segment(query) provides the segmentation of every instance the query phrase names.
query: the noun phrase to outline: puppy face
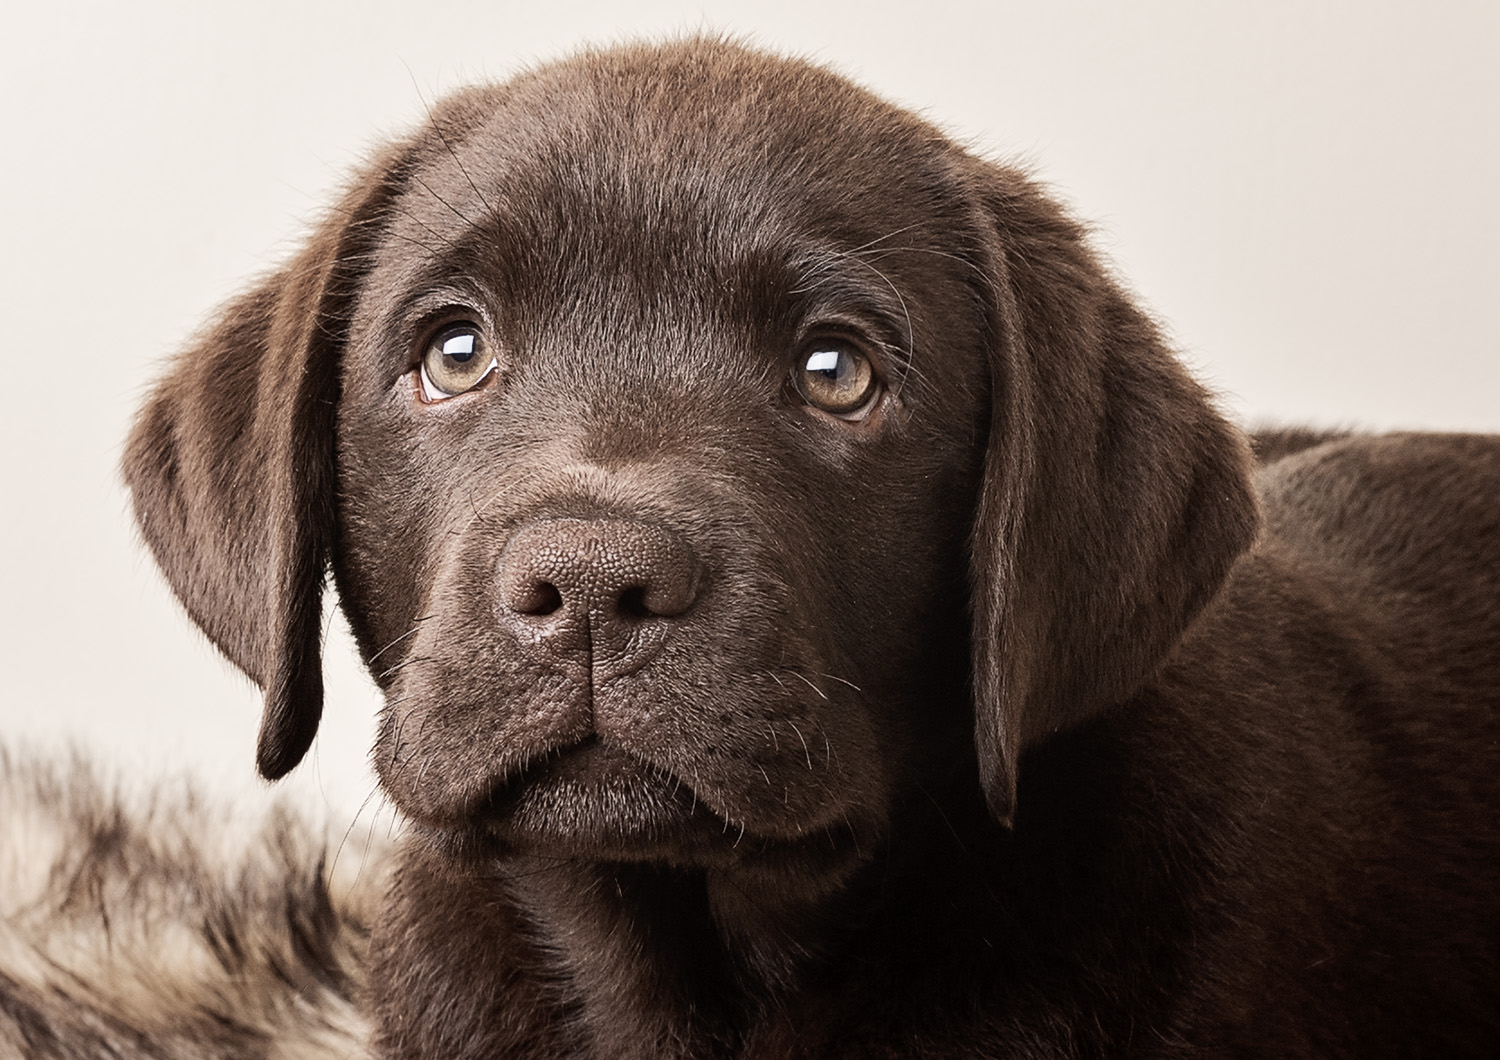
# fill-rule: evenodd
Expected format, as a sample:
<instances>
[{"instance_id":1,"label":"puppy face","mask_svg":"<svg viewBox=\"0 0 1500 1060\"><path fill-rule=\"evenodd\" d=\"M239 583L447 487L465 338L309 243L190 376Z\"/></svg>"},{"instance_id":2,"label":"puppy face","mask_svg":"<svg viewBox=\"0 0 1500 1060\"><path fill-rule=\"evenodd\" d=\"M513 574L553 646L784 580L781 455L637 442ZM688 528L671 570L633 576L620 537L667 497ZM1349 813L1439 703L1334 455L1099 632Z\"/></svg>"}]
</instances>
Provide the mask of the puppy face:
<instances>
[{"instance_id":1,"label":"puppy face","mask_svg":"<svg viewBox=\"0 0 1500 1060\"><path fill-rule=\"evenodd\" d=\"M922 150L923 127L809 71L770 103L760 71L619 62L581 86L576 70L555 71L483 99L487 118L412 175L354 307L337 418L339 590L389 702L375 755L382 782L416 821L533 850L697 864L769 857L804 847L823 859L873 845L917 734L938 725L963 733L965 556L989 395L982 303L973 286L979 240L947 159Z\"/></svg>"},{"instance_id":2,"label":"puppy face","mask_svg":"<svg viewBox=\"0 0 1500 1060\"><path fill-rule=\"evenodd\" d=\"M506 84L460 93L366 167L294 261L231 304L153 392L129 442L124 468L145 538L191 616L267 693L257 764L272 779L294 768L313 740L321 708L321 590L327 568L387 705L374 758L386 789L424 835L456 850L510 850L687 866L777 867L827 883L876 849L899 794L959 775L1002 821L1011 817L1021 750L1126 696L1157 667L1256 532L1246 448L1088 249L1082 231L1023 174L977 160L924 123L823 70L714 41L586 53Z\"/></svg>"}]
</instances>

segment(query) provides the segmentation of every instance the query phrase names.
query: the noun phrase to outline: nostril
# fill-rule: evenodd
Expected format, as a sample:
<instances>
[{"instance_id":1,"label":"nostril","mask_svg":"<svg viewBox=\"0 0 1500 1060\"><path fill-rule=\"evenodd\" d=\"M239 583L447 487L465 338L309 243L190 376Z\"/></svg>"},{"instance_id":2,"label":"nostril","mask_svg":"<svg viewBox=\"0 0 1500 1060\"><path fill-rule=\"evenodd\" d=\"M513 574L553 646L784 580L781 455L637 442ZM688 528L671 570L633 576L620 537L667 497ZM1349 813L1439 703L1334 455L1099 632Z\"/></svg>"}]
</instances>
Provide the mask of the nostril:
<instances>
[{"instance_id":1,"label":"nostril","mask_svg":"<svg viewBox=\"0 0 1500 1060\"><path fill-rule=\"evenodd\" d=\"M539 580L527 585L518 587L507 602L511 610L517 614L540 617L552 615L562 607L563 599L560 590L551 582Z\"/></svg>"},{"instance_id":2,"label":"nostril","mask_svg":"<svg viewBox=\"0 0 1500 1060\"><path fill-rule=\"evenodd\" d=\"M653 614L646 601L646 586L632 585L623 590L617 600L617 610L623 616L638 620L648 618Z\"/></svg>"}]
</instances>

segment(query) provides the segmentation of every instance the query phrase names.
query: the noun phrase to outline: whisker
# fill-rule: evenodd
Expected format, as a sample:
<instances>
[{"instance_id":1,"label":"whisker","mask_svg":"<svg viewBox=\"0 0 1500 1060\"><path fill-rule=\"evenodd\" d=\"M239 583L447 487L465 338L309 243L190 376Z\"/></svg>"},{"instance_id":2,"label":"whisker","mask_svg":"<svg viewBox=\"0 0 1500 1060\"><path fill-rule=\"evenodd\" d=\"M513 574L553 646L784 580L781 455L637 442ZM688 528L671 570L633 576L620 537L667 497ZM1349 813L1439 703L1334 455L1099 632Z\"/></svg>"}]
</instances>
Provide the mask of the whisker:
<instances>
[{"instance_id":1,"label":"whisker","mask_svg":"<svg viewBox=\"0 0 1500 1060\"><path fill-rule=\"evenodd\" d=\"M841 253L849 255L860 254L878 246L887 241L918 227L919 222L913 222L870 240L863 244ZM907 248L891 248L899 250Z\"/></svg>"},{"instance_id":2,"label":"whisker","mask_svg":"<svg viewBox=\"0 0 1500 1060\"><path fill-rule=\"evenodd\" d=\"M908 371L913 367L916 357L914 327L906 300L897 286L884 272L855 254L844 252L835 252L835 256L847 259L871 271L890 288L900 307L905 323L907 356L905 360Z\"/></svg>"},{"instance_id":3,"label":"whisker","mask_svg":"<svg viewBox=\"0 0 1500 1060\"><path fill-rule=\"evenodd\" d=\"M808 678L796 670L786 671L803 681L806 684L825 701L828 699L827 695Z\"/></svg>"},{"instance_id":4,"label":"whisker","mask_svg":"<svg viewBox=\"0 0 1500 1060\"><path fill-rule=\"evenodd\" d=\"M430 235L444 244L450 249L457 249L457 244L432 227L410 210L403 207L398 210L400 214L421 227ZM449 205L422 182L420 178L413 178L445 205ZM431 253L435 253L432 248L426 248L424 244L420 244ZM453 209L450 205L448 209Z\"/></svg>"},{"instance_id":5,"label":"whisker","mask_svg":"<svg viewBox=\"0 0 1500 1060\"><path fill-rule=\"evenodd\" d=\"M857 692L863 692L860 687L849 681L831 674L820 672L818 675L842 684L852 689Z\"/></svg>"},{"instance_id":6,"label":"whisker","mask_svg":"<svg viewBox=\"0 0 1500 1060\"><path fill-rule=\"evenodd\" d=\"M428 615L416 619L412 627L406 632L396 637L373 654L367 661L367 665L372 664L387 651L403 640L417 632L422 624L436 616Z\"/></svg>"},{"instance_id":7,"label":"whisker","mask_svg":"<svg viewBox=\"0 0 1500 1060\"><path fill-rule=\"evenodd\" d=\"M378 786L372 787L361 803L359 808L347 827L335 849L328 873L329 877L332 878L345 848L355 828L370 806L371 802L381 794ZM373 817L369 820L371 832L367 833L364 854L360 865L350 886L351 894L362 877L367 861L369 842L372 837L375 821Z\"/></svg>"},{"instance_id":8,"label":"whisker","mask_svg":"<svg viewBox=\"0 0 1500 1060\"><path fill-rule=\"evenodd\" d=\"M434 131L438 136L446 150L471 188L479 199L480 202L492 215L495 211L494 206L490 203L473 179L469 171L457 154L442 128L441 124L435 120L431 124Z\"/></svg>"},{"instance_id":9,"label":"whisker","mask_svg":"<svg viewBox=\"0 0 1500 1060\"><path fill-rule=\"evenodd\" d=\"M433 657L427 656L412 656L394 664L390 667L383 671L378 675L379 679L384 679L394 675L410 665L417 663L433 661Z\"/></svg>"},{"instance_id":10,"label":"whisker","mask_svg":"<svg viewBox=\"0 0 1500 1060\"><path fill-rule=\"evenodd\" d=\"M788 720L788 724L793 728L802 744L806 758L807 764L810 772L814 770L809 748L807 743L800 729L794 722Z\"/></svg>"},{"instance_id":11,"label":"whisker","mask_svg":"<svg viewBox=\"0 0 1500 1060\"><path fill-rule=\"evenodd\" d=\"M920 781L914 781L914 785L921 794L933 807L963 853L969 855L970 851L959 833L951 821L939 800L934 797Z\"/></svg>"},{"instance_id":12,"label":"whisker","mask_svg":"<svg viewBox=\"0 0 1500 1060\"><path fill-rule=\"evenodd\" d=\"M465 215L439 194L419 176L414 175L412 179L451 212L469 228L477 227L474 221ZM455 246L445 238L444 242L448 242L450 246Z\"/></svg>"}]
</instances>

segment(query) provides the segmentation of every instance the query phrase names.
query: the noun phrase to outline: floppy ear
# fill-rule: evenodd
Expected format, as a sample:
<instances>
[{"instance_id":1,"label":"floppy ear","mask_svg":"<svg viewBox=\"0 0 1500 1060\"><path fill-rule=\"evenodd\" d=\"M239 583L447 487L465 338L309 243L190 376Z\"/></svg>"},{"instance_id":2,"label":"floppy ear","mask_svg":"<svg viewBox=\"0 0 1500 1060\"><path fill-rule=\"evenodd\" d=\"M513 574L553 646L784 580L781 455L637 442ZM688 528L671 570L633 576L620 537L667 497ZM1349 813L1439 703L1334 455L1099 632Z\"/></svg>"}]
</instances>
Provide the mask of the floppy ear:
<instances>
[{"instance_id":1,"label":"floppy ear","mask_svg":"<svg viewBox=\"0 0 1500 1060\"><path fill-rule=\"evenodd\" d=\"M258 742L257 765L267 779L282 777L302 759L315 734L323 706L320 655L322 589L335 527L334 422L340 364L349 310L403 167L394 149L347 195L292 262L231 304L194 344L178 356L137 417L122 467L142 533L181 603L219 648L265 690L265 709Z\"/></svg>"},{"instance_id":2,"label":"floppy ear","mask_svg":"<svg viewBox=\"0 0 1500 1060\"><path fill-rule=\"evenodd\" d=\"M1258 526L1247 443L1213 408L1206 393L1168 352L1158 332L1085 245L1082 229L1024 176L977 162L975 175L991 249L991 424L972 546L976 733L982 780L991 809L1004 822L1013 819L1019 757L1026 746L1129 696L1155 669L1222 583L1233 561L1251 542Z\"/></svg>"}]
</instances>

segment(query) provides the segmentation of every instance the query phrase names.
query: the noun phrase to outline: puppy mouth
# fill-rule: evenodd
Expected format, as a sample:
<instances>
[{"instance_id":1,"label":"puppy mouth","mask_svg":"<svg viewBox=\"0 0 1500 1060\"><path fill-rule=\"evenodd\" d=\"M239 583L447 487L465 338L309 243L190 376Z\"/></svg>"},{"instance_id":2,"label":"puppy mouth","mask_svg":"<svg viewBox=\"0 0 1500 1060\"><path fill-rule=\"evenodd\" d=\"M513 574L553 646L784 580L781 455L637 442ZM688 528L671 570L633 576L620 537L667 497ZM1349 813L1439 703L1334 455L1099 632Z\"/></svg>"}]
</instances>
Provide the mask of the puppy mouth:
<instances>
[{"instance_id":1,"label":"puppy mouth","mask_svg":"<svg viewBox=\"0 0 1500 1060\"><path fill-rule=\"evenodd\" d=\"M490 841L518 851L616 861L659 861L701 864L731 858L739 844L760 845L741 824L731 823L703 803L691 786L680 778L593 735L550 754L501 780L470 817L477 832Z\"/></svg>"},{"instance_id":2,"label":"puppy mouth","mask_svg":"<svg viewBox=\"0 0 1500 1060\"><path fill-rule=\"evenodd\" d=\"M733 820L708 805L690 785L667 769L592 735L506 774L456 819L438 820L409 815L414 834L465 870L488 876L513 859L631 864L738 877L753 887L792 888L802 896L830 893L866 862L881 842L882 828L841 812L835 821L787 835Z\"/></svg>"}]
</instances>

